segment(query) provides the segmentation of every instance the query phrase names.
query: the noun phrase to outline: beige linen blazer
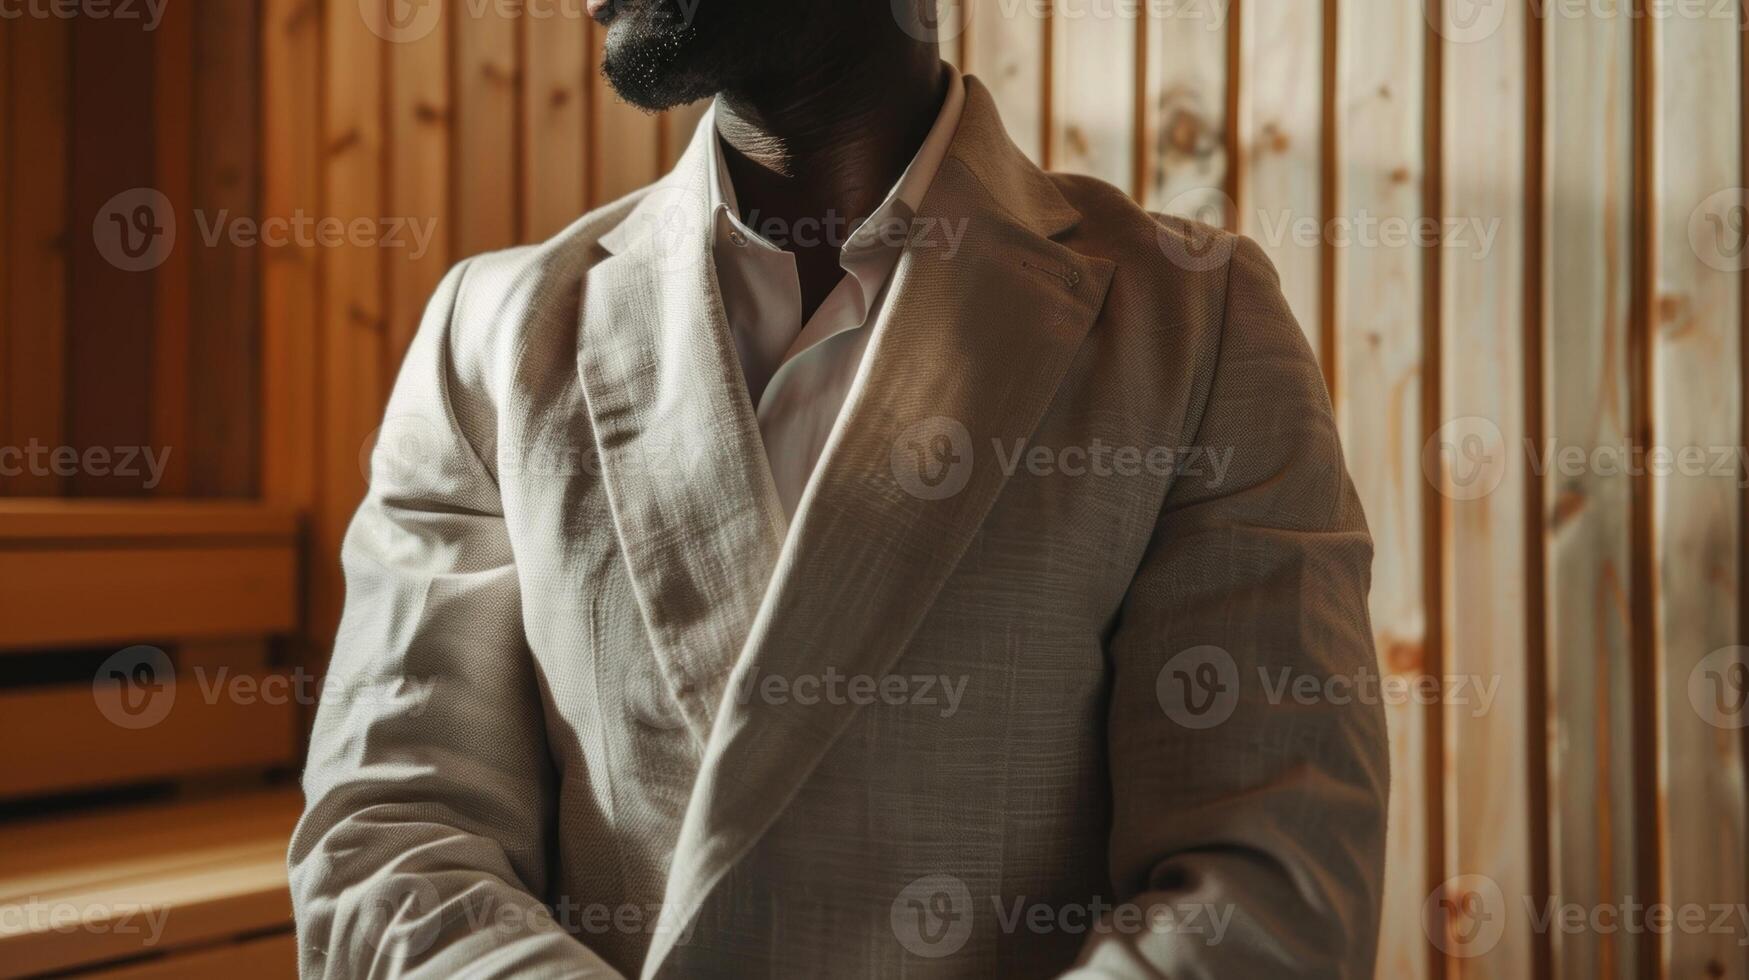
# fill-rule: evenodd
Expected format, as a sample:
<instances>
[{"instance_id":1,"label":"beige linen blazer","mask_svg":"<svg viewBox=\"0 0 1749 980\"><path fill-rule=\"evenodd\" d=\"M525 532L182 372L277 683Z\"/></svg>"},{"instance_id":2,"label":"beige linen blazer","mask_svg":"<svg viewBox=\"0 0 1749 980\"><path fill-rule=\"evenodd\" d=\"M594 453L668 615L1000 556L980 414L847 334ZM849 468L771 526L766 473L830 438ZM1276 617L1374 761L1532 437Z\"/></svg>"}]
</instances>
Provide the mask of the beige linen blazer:
<instances>
[{"instance_id":1,"label":"beige linen blazer","mask_svg":"<svg viewBox=\"0 0 1749 980\"><path fill-rule=\"evenodd\" d=\"M1340 695L1375 666L1367 609L1371 549L1318 368L1257 245L1189 222L1150 215L1102 181L1040 171L1007 139L988 89L969 76L964 117L907 241L855 383L792 523L779 506L709 261L704 133L663 181L584 217L547 243L476 257L454 268L435 295L395 385L364 500L344 542L347 602L303 780L308 803L291 845L290 866L304 976L767 977L1371 977L1379 911L1387 777L1383 709Z\"/></svg>"}]
</instances>

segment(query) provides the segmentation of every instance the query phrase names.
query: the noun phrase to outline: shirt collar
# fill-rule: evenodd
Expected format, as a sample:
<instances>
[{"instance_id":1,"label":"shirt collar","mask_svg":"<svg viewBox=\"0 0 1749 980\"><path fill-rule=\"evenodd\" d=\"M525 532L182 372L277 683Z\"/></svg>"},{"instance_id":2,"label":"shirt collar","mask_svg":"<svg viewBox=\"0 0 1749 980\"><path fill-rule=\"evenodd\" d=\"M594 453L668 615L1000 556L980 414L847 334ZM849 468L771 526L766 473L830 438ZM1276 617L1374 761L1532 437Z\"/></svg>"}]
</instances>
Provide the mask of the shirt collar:
<instances>
[{"instance_id":1,"label":"shirt collar","mask_svg":"<svg viewBox=\"0 0 1749 980\"><path fill-rule=\"evenodd\" d=\"M847 235L840 264L859 283L865 316L895 265L913 219L949 149L965 105L965 84L954 65L942 64L948 76L947 92L937 117L916 154L880 204L861 225ZM738 247L776 252L782 250L740 219L738 203L723 155L722 144L716 130L717 103L715 99L699 125L708 130L707 181L712 224L727 230L716 237L719 252L722 239L729 238Z\"/></svg>"}]
</instances>

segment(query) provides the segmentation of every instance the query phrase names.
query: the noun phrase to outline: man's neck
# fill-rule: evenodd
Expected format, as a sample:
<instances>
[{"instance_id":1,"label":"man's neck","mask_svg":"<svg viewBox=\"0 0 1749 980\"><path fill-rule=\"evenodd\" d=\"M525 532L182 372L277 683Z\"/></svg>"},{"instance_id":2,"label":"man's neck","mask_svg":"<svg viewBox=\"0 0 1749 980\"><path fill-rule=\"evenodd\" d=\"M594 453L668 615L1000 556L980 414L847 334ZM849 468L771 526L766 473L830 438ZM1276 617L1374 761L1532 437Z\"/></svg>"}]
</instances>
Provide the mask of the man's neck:
<instances>
[{"instance_id":1,"label":"man's neck","mask_svg":"<svg viewBox=\"0 0 1749 980\"><path fill-rule=\"evenodd\" d=\"M914 156L938 114L944 94L945 71L933 46L908 43L867 50L862 64L829 65L791 84L723 92L719 102L716 125L724 143L724 157L743 219L759 232L775 226L782 246L795 254L802 287L804 319L814 312L840 278L839 253L845 234L878 206Z\"/></svg>"}]
</instances>

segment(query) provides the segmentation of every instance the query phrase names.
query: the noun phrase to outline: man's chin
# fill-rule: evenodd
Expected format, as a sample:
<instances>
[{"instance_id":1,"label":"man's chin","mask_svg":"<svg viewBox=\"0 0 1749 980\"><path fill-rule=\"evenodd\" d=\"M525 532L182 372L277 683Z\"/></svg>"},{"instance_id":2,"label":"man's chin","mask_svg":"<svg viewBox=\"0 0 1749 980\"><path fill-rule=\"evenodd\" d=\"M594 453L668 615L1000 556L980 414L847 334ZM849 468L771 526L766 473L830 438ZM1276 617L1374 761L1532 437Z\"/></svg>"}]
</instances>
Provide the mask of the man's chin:
<instances>
[{"instance_id":1,"label":"man's chin","mask_svg":"<svg viewBox=\"0 0 1749 980\"><path fill-rule=\"evenodd\" d=\"M658 112L714 95L718 86L711 73L701 67L710 60L703 49L703 38L694 25L672 23L642 4L634 7L621 6L607 25L601 72L621 99L646 111Z\"/></svg>"}]
</instances>

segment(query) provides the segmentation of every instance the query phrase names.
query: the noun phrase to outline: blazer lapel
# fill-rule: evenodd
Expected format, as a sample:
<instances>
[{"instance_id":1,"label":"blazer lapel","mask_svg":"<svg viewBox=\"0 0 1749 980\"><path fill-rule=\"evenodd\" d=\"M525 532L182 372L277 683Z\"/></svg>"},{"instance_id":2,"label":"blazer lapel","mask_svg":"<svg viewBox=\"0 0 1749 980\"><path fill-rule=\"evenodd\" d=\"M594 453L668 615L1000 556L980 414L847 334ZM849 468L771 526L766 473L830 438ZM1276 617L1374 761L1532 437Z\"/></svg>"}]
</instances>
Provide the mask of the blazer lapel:
<instances>
[{"instance_id":1,"label":"blazer lapel","mask_svg":"<svg viewBox=\"0 0 1749 980\"><path fill-rule=\"evenodd\" d=\"M987 91L969 75L966 109L952 149L928 192L857 377L785 543L716 718L670 871L665 914L672 927L655 935L643 975L656 977L679 935L724 875L762 836L859 710L827 699L763 701L756 694L761 677L882 677L898 659L1007 481L992 445L1010 446L1034 431L1103 302L1114 264L1081 255L1053 240L1079 218L1053 185L1006 139ZM965 231L952 255L939 221ZM991 196L990 187L1003 188L1008 206Z\"/></svg>"},{"instance_id":2,"label":"blazer lapel","mask_svg":"<svg viewBox=\"0 0 1749 980\"><path fill-rule=\"evenodd\" d=\"M785 522L719 294L709 248L706 140L715 137L702 124L691 146L670 175L652 188L622 223L601 239L611 255L594 265L585 282L578 350L579 373L593 428L602 479L644 620L665 677L695 738L702 746L708 735L726 676L748 635L784 538Z\"/></svg>"}]
</instances>

